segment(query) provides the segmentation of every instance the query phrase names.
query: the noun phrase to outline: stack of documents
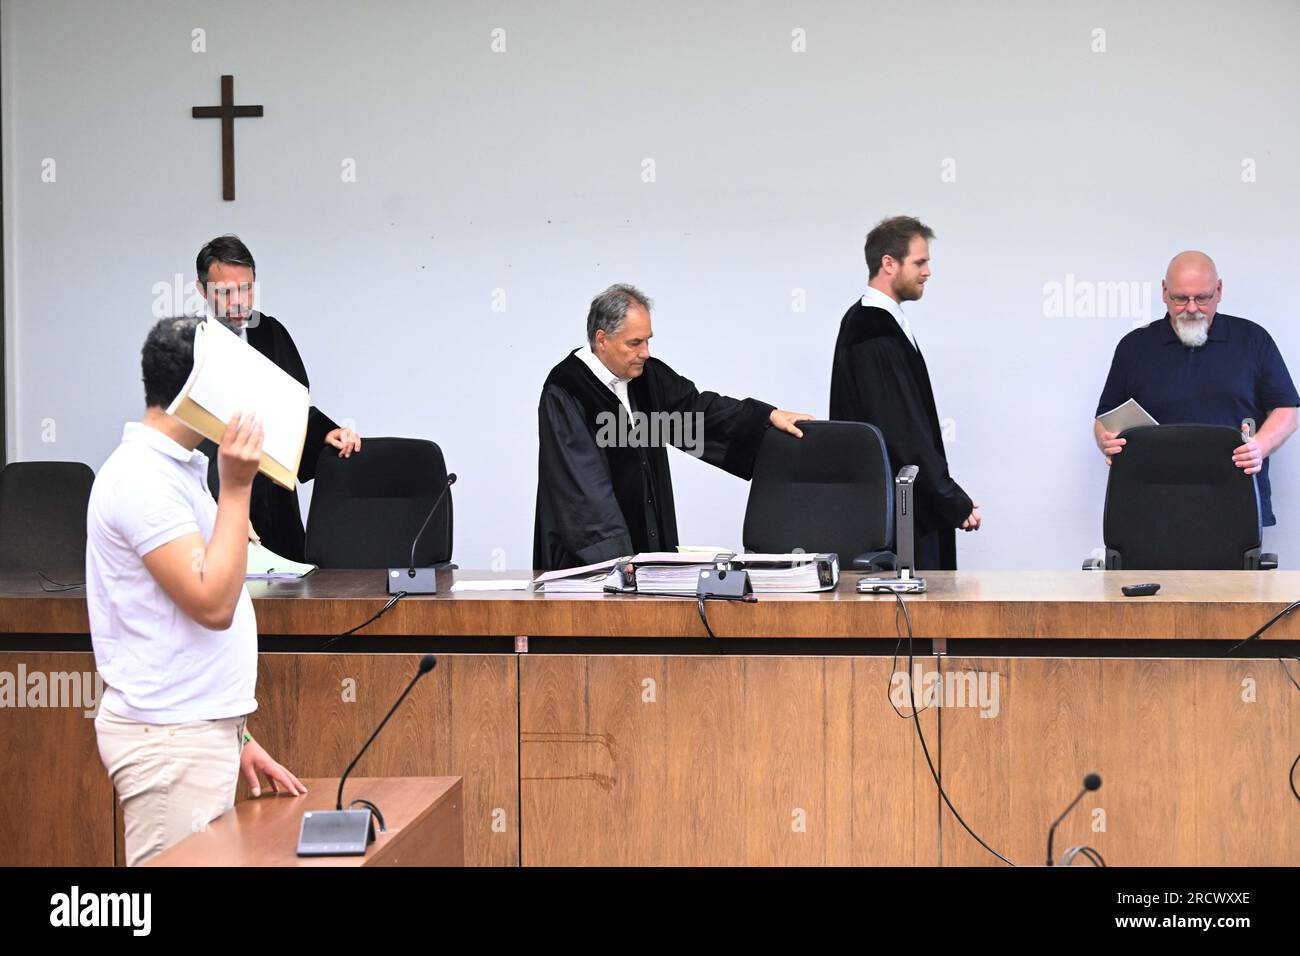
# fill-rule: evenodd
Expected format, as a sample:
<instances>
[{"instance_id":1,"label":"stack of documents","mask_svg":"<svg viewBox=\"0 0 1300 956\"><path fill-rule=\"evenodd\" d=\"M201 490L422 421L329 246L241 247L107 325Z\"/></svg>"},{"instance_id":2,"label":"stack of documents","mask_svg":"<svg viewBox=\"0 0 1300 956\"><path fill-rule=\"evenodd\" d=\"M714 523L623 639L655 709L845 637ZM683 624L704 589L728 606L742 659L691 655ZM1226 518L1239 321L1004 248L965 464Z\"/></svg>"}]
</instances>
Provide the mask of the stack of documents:
<instances>
[{"instance_id":1,"label":"stack of documents","mask_svg":"<svg viewBox=\"0 0 1300 956\"><path fill-rule=\"evenodd\" d=\"M679 552L654 552L637 554L630 561L634 569L635 590L641 594L692 595L696 593L700 570L713 568L720 561L729 561L734 554L730 550L683 550Z\"/></svg>"},{"instance_id":2,"label":"stack of documents","mask_svg":"<svg viewBox=\"0 0 1300 956\"><path fill-rule=\"evenodd\" d=\"M582 567L547 572L534 579L537 590L551 594L578 594L614 591L656 595L695 595L701 570L722 566L747 570L755 593L802 593L833 589L838 581L838 557L834 554L791 553L787 554L740 554L720 549L692 549L679 552L652 552L614 559ZM623 573L630 564L630 573Z\"/></svg>"},{"instance_id":3,"label":"stack of documents","mask_svg":"<svg viewBox=\"0 0 1300 956\"><path fill-rule=\"evenodd\" d=\"M613 590L624 590L622 572L615 566L629 561L628 557L621 557L581 567L546 572L540 575L533 581L537 591L548 594L579 594L604 592L608 583Z\"/></svg>"},{"instance_id":4,"label":"stack of documents","mask_svg":"<svg viewBox=\"0 0 1300 956\"><path fill-rule=\"evenodd\" d=\"M838 580L838 556L834 554L810 554L806 553L772 554L746 553L735 556L731 566L747 570L754 593L803 593L834 589Z\"/></svg>"}]
</instances>

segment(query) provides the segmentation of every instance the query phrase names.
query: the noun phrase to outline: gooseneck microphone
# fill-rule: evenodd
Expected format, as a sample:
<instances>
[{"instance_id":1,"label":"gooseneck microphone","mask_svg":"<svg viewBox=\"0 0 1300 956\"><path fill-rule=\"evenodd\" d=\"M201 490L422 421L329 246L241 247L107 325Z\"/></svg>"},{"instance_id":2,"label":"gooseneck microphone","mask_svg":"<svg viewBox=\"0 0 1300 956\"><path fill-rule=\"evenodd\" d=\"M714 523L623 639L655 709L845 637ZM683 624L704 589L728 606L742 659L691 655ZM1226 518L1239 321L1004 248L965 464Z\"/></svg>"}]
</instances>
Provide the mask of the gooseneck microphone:
<instances>
[{"instance_id":1,"label":"gooseneck microphone","mask_svg":"<svg viewBox=\"0 0 1300 956\"><path fill-rule=\"evenodd\" d=\"M1080 801L1086 793L1098 790L1102 784L1101 775L1094 773L1088 773L1083 780L1083 788L1066 809L1056 820L1048 831L1046 866L1054 866L1053 854L1054 836L1056 828L1069 814Z\"/></svg>"},{"instance_id":2,"label":"gooseneck microphone","mask_svg":"<svg viewBox=\"0 0 1300 956\"><path fill-rule=\"evenodd\" d=\"M336 810L343 810L342 796L345 783L347 778L371 744L411 691L422 676L434 669L436 665L436 657L430 653L421 658L417 672L396 702L349 765L340 779L336 803Z\"/></svg>"},{"instance_id":3,"label":"gooseneck microphone","mask_svg":"<svg viewBox=\"0 0 1300 956\"><path fill-rule=\"evenodd\" d=\"M388 568L388 593L395 594L402 592L409 594L428 594L437 593L435 569L431 567L427 568L416 568L415 557L418 544L429 523L448 494L452 485L457 481L457 474L451 473L447 477L445 486L441 490L414 539L411 547L409 567L405 568Z\"/></svg>"},{"instance_id":4,"label":"gooseneck microphone","mask_svg":"<svg viewBox=\"0 0 1300 956\"><path fill-rule=\"evenodd\" d=\"M397 700L348 766L339 781L335 809L331 811L304 811L297 852L299 856L365 855L367 845L375 840L372 815L380 821L381 830L384 826L383 818L376 806L368 800L360 799L352 801L364 805L367 809L344 809L343 794L346 781L359 761L421 678L436 667L436 658L432 654L421 657L417 671Z\"/></svg>"},{"instance_id":5,"label":"gooseneck microphone","mask_svg":"<svg viewBox=\"0 0 1300 956\"><path fill-rule=\"evenodd\" d=\"M408 572L411 577L415 577L415 554L418 543L437 509L450 490L450 487L456 483L458 476L454 473L449 473L445 485L436 499L413 541Z\"/></svg>"}]
</instances>

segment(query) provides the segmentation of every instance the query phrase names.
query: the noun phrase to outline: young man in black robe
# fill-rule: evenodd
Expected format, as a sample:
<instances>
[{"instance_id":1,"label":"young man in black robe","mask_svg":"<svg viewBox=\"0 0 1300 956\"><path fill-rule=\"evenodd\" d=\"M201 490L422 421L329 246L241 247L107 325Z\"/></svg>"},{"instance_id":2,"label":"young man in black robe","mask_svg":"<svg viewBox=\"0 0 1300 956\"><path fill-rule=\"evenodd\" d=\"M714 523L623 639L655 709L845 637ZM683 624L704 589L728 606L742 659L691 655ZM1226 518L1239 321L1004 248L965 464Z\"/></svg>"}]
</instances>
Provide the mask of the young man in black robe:
<instances>
[{"instance_id":1,"label":"young man in black robe","mask_svg":"<svg viewBox=\"0 0 1300 956\"><path fill-rule=\"evenodd\" d=\"M205 300L209 314L222 322L305 387L310 387L305 367L288 331L275 318L253 311L255 264L251 252L237 236L227 235L212 240L199 251L196 261L196 290ZM297 494L276 484L259 472L252 486L250 508L250 535L276 554L294 561L304 561L305 534ZM309 411L306 436L297 476L299 482L312 481L321 447L326 445L337 449L340 458L360 450L361 440L353 430L341 427L313 405ZM215 444L205 441L199 448L210 457L209 486L215 498L219 492Z\"/></svg>"},{"instance_id":2,"label":"young man in black robe","mask_svg":"<svg viewBox=\"0 0 1300 956\"><path fill-rule=\"evenodd\" d=\"M950 476L935 401L926 365L900 303L920 299L930 274L928 241L935 234L916 218L902 216L884 220L868 234L864 248L870 277L867 292L843 317L834 353L830 402L830 419L871 423L882 431L893 471L916 464L915 557L918 570L956 570L955 529L978 530L981 522L979 507Z\"/></svg>"},{"instance_id":3,"label":"young man in black robe","mask_svg":"<svg viewBox=\"0 0 1300 956\"><path fill-rule=\"evenodd\" d=\"M588 346L575 351L550 371L539 404L539 463L533 567L543 571L584 565L645 551L673 551L678 543L672 486L666 446L671 444L741 478L749 479L762 435L769 424L802 438L797 422L812 419L808 414L787 412L753 399L739 400L695 389L695 385L649 354L651 301L631 285L614 285L593 299L587 321Z\"/></svg>"}]
</instances>

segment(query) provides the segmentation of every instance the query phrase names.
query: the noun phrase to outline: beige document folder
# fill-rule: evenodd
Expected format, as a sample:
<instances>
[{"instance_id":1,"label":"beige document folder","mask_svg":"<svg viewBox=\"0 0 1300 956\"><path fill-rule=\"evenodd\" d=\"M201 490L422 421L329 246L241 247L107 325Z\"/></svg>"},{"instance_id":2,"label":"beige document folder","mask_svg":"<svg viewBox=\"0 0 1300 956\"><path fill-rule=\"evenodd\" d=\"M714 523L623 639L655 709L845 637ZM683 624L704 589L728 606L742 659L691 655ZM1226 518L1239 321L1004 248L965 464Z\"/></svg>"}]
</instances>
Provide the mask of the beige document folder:
<instances>
[{"instance_id":1,"label":"beige document folder","mask_svg":"<svg viewBox=\"0 0 1300 956\"><path fill-rule=\"evenodd\" d=\"M210 440L220 444L229 420L238 412L256 414L262 418L264 430L263 450L259 470L282 487L293 491L305 439L310 397L307 389L221 323L209 318L197 326L194 345L194 364L188 380L167 411Z\"/></svg>"}]
</instances>

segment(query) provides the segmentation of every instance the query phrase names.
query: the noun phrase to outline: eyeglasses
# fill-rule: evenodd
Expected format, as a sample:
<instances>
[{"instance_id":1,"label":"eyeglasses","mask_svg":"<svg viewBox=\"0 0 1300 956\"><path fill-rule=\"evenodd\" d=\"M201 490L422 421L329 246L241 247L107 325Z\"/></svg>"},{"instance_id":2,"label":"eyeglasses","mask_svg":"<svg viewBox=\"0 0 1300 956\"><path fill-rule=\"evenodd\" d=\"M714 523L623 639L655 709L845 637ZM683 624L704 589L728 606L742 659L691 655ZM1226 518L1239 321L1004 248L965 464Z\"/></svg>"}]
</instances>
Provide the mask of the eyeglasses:
<instances>
[{"instance_id":1,"label":"eyeglasses","mask_svg":"<svg viewBox=\"0 0 1300 956\"><path fill-rule=\"evenodd\" d=\"M1186 306L1190 301L1194 299L1197 305L1202 306L1210 304L1214 300L1216 293L1214 292L1191 295L1169 293L1167 296L1170 303L1180 306Z\"/></svg>"}]
</instances>

